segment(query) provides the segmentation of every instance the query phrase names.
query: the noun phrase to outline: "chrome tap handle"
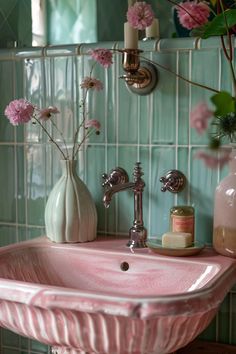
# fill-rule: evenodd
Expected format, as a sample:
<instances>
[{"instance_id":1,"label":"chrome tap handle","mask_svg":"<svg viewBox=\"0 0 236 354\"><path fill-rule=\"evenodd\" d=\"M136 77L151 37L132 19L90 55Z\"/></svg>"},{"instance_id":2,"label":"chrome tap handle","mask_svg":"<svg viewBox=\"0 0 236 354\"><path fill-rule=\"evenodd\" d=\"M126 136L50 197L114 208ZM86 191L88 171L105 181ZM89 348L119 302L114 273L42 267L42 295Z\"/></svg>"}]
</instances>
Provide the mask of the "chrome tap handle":
<instances>
[{"instance_id":1,"label":"chrome tap handle","mask_svg":"<svg viewBox=\"0 0 236 354\"><path fill-rule=\"evenodd\" d=\"M142 196L145 185L145 183L142 178L143 174L140 162L136 162L133 173L134 181L134 185L133 189L134 193L134 216L133 225L129 231L129 236L130 238L127 244L128 247L142 248L146 247L147 231L144 226L143 217L143 205Z\"/></svg>"},{"instance_id":2,"label":"chrome tap handle","mask_svg":"<svg viewBox=\"0 0 236 354\"><path fill-rule=\"evenodd\" d=\"M145 188L145 183L141 177L145 174L142 171L141 164L140 162L136 162L133 172L133 178L134 182L136 185L135 189L138 190L143 190L144 186Z\"/></svg>"},{"instance_id":3,"label":"chrome tap handle","mask_svg":"<svg viewBox=\"0 0 236 354\"><path fill-rule=\"evenodd\" d=\"M115 185L122 184L123 184L129 181L129 178L127 173L124 169L120 167L115 167L117 168L112 169L109 174L104 173L101 177L105 180L104 181L102 184L103 187L107 186L111 187Z\"/></svg>"},{"instance_id":4,"label":"chrome tap handle","mask_svg":"<svg viewBox=\"0 0 236 354\"><path fill-rule=\"evenodd\" d=\"M160 178L160 182L164 183L163 184L162 188L161 186L161 191L164 192L168 191L167 190L172 193L178 193L182 191L185 187L186 183L186 178L184 174L181 171L177 170L170 170L165 175Z\"/></svg>"}]
</instances>

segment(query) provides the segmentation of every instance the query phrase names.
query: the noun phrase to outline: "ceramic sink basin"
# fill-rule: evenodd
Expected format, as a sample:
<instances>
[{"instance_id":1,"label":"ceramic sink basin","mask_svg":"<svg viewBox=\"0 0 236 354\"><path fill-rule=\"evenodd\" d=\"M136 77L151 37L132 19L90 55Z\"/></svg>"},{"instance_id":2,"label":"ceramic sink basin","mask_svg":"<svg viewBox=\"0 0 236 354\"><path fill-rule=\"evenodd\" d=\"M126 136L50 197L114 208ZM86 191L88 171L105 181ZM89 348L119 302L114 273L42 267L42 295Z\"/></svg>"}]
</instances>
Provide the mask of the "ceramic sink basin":
<instances>
[{"instance_id":1,"label":"ceramic sink basin","mask_svg":"<svg viewBox=\"0 0 236 354\"><path fill-rule=\"evenodd\" d=\"M149 354L166 354L186 345L207 327L227 293L236 281L236 260L218 255L209 249L203 250L201 254L187 258L158 256L147 249L138 250L133 253L125 246L126 240L102 240L80 244L55 244L44 237L0 248L0 326L52 346L55 353Z\"/></svg>"}]
</instances>

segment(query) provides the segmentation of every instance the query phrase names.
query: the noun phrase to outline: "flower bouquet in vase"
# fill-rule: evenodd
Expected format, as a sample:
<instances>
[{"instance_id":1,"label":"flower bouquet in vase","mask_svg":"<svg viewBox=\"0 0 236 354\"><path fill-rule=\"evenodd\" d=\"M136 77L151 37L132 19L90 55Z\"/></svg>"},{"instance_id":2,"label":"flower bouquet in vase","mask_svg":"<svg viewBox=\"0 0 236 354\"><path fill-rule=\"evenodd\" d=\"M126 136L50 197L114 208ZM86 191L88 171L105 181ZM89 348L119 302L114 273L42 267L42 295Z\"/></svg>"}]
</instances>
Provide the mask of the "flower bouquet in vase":
<instances>
[{"instance_id":1,"label":"flower bouquet in vase","mask_svg":"<svg viewBox=\"0 0 236 354\"><path fill-rule=\"evenodd\" d=\"M94 133L99 134L100 130L100 124L98 120L92 119L88 119L88 115L86 101L89 91L95 90L100 91L103 87L102 82L91 75L95 64L100 63L103 67L108 68L112 62L112 55L111 51L104 49L95 49L89 53L95 61L89 75L83 79L80 85L83 90L83 99L80 104L81 114L78 125L73 138L73 147L70 151L61 131L58 127L55 120L55 115L60 113L56 107L49 107L41 109L27 100L22 98L11 101L5 110L5 114L12 125L17 125L31 122L40 126L50 141L57 149L61 156L61 161L62 175L53 188L48 197L45 209L45 225L47 237L54 242L63 243L85 242L95 240L97 233L97 214L95 204L91 195L87 187L77 174L76 167L78 153L86 143L90 135ZM61 137L61 143L57 142L47 128L49 123L58 132Z\"/></svg>"}]
</instances>

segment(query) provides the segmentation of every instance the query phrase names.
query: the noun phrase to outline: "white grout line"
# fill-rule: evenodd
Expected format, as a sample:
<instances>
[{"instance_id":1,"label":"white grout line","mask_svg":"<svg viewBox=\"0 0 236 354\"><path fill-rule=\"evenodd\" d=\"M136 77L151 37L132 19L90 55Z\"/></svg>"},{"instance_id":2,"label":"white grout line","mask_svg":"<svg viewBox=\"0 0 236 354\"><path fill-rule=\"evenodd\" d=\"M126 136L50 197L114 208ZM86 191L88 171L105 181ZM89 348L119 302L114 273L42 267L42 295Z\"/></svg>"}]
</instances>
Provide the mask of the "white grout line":
<instances>
[{"instance_id":1,"label":"white grout line","mask_svg":"<svg viewBox=\"0 0 236 354\"><path fill-rule=\"evenodd\" d=\"M155 143L151 144L147 143L145 144L139 143L141 144L133 143L118 143L120 144L114 143L109 143L89 142L88 146L109 146L118 147L122 146L129 147L139 147L137 146L144 147L150 147L148 146L155 147L163 147L174 148L179 147L184 148L195 147L199 147L204 148L202 147L207 147L207 144L202 145L200 144L193 144L189 145L185 144L177 144L179 145L173 144L169 144ZM36 145L42 146L42 143L39 142L29 141L23 143L21 142L16 142L16 144L13 140L12 142L0 142L0 146L29 146L27 145L38 146ZM44 145L52 146L49 141Z\"/></svg>"},{"instance_id":2,"label":"white grout line","mask_svg":"<svg viewBox=\"0 0 236 354\"><path fill-rule=\"evenodd\" d=\"M189 145L188 154L188 181L190 181L191 175L191 149L192 151L191 144L191 128L189 123L188 128L188 147ZM189 80L191 80L192 76L192 51L189 51ZM189 115L191 110L192 96L192 89L190 84L189 87L189 106L188 104L189 111ZM189 204L191 199L191 194L190 187L188 184L187 202L187 204Z\"/></svg>"},{"instance_id":3,"label":"white grout line","mask_svg":"<svg viewBox=\"0 0 236 354\"><path fill-rule=\"evenodd\" d=\"M119 162L119 102L120 97L119 92L119 80L116 80L116 95L115 108L115 112L116 128L115 126L116 135L115 139L116 145L116 164L120 163ZM116 69L116 73L115 74L117 78L119 74L119 65L117 65ZM118 56L118 63L120 63L119 59L121 59Z\"/></svg>"},{"instance_id":4,"label":"white grout line","mask_svg":"<svg viewBox=\"0 0 236 354\"><path fill-rule=\"evenodd\" d=\"M113 167L115 167L119 165L119 102L120 97L119 92L119 80L116 80L116 94L115 109L116 129L115 128L116 134L116 166ZM118 196L115 200L115 226L116 234L118 231L118 218L119 194ZM119 75L120 61L120 56L117 56L117 62L118 64L116 68L116 72L115 74L118 79Z\"/></svg>"},{"instance_id":5,"label":"white grout line","mask_svg":"<svg viewBox=\"0 0 236 354\"><path fill-rule=\"evenodd\" d=\"M18 207L18 174L17 155L17 144L16 146L17 138L17 134L16 127L14 127L14 168L15 172L14 174L15 202L15 208L16 208L15 212L16 222L18 223L19 218ZM15 62L12 63L13 81L13 96L16 97L16 71ZM19 230L16 224L16 242L19 242Z\"/></svg>"},{"instance_id":6,"label":"white grout line","mask_svg":"<svg viewBox=\"0 0 236 354\"><path fill-rule=\"evenodd\" d=\"M104 104L105 110L105 117L104 136L105 154L105 171L107 171L108 167L108 149L107 151L108 143L108 114L109 100L108 96L109 88L108 86L109 80L109 75L107 69L105 72L105 85L104 83L105 88L104 92L105 92ZM110 88L110 90L112 90L113 92L113 88Z\"/></svg>"},{"instance_id":7,"label":"white grout line","mask_svg":"<svg viewBox=\"0 0 236 354\"><path fill-rule=\"evenodd\" d=\"M108 95L109 89L108 85L109 81L109 75L107 70L106 69L105 84L105 124L104 129L105 133L104 135L105 145L104 143L105 154L104 173L108 173L108 112L109 102ZM104 225L106 232L108 229L108 213L107 208L104 208L104 212L105 220L104 219L105 225ZM114 68L116 65L115 63L113 67L112 65L112 77L114 77ZM112 92L112 96L115 89L115 88L111 87L110 90Z\"/></svg>"},{"instance_id":8,"label":"white grout line","mask_svg":"<svg viewBox=\"0 0 236 354\"><path fill-rule=\"evenodd\" d=\"M46 80L46 75L45 60L42 59L40 62L41 71L42 75L41 74L43 88L42 107L47 107L47 103L46 92L50 92L50 90L48 90ZM44 159L43 164L45 168L44 169L45 172L44 177L44 205L46 205L47 195L47 175L46 171L47 171L46 165L47 155L47 145L45 144L43 144L43 153ZM52 148L50 154L51 161L53 161L52 156ZM53 169L53 164L52 167Z\"/></svg>"},{"instance_id":9,"label":"white grout line","mask_svg":"<svg viewBox=\"0 0 236 354\"><path fill-rule=\"evenodd\" d=\"M149 112L149 118L148 116L149 122L149 147L148 145L149 151L149 177L148 182L149 186L148 205L148 222L147 233L149 237L152 230L151 225L152 225L151 221L152 213L152 192L151 188L152 182L152 137L153 125L154 105L154 98L153 94L152 94L148 96L149 109L148 114ZM150 59L153 60L153 53L150 53Z\"/></svg>"},{"instance_id":10,"label":"white grout line","mask_svg":"<svg viewBox=\"0 0 236 354\"><path fill-rule=\"evenodd\" d=\"M175 158L176 162L175 164L175 168L178 169L178 154L179 148L178 150L179 126L179 79L176 75L176 106L175 127L176 131L175 140ZM176 54L176 73L179 74L179 51L177 51ZM178 193L175 193L174 200L175 205L177 205L178 197Z\"/></svg>"},{"instance_id":11,"label":"white grout line","mask_svg":"<svg viewBox=\"0 0 236 354\"><path fill-rule=\"evenodd\" d=\"M25 225L28 225L28 197L27 192L28 194L27 185L27 155L26 150L29 143L28 142L24 144L23 143L24 148L23 152L24 156L24 167L23 165L24 173L24 185L25 203ZM28 85L26 85L27 72L26 74L25 72L27 68L26 66L28 62L24 61L23 73L25 73L25 75L23 75L23 91L25 95L27 91L27 89L26 91ZM24 143L26 140L26 128L24 125ZM28 239L28 228L26 228L26 239Z\"/></svg>"},{"instance_id":12,"label":"white grout line","mask_svg":"<svg viewBox=\"0 0 236 354\"><path fill-rule=\"evenodd\" d=\"M222 63L221 50L219 47L218 52L218 57L219 61L218 70L218 88L219 92L221 90L222 82L221 77L222 79ZM217 185L220 181L220 169L218 165L217 172Z\"/></svg>"},{"instance_id":13,"label":"white grout line","mask_svg":"<svg viewBox=\"0 0 236 354\"><path fill-rule=\"evenodd\" d=\"M1 222L0 220L0 226L13 227L31 228L40 229L44 229L44 226L42 226L31 224L12 222Z\"/></svg>"}]
</instances>

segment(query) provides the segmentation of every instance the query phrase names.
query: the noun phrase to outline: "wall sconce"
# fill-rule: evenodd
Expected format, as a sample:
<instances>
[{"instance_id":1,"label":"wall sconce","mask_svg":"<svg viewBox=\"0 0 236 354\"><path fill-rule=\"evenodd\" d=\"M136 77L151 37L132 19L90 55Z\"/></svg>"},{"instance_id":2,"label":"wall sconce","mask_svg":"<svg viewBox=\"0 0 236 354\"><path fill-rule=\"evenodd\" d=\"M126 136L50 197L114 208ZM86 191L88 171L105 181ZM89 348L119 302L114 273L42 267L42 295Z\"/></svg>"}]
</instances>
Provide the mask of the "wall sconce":
<instances>
[{"instance_id":1,"label":"wall sconce","mask_svg":"<svg viewBox=\"0 0 236 354\"><path fill-rule=\"evenodd\" d=\"M124 70L126 74L121 76L125 81L128 89L132 92L141 95L146 95L152 92L156 86L158 81L158 75L156 67L151 63L147 61L143 60L140 61L139 55L142 51L138 49L123 49L122 52L122 65Z\"/></svg>"}]
</instances>

